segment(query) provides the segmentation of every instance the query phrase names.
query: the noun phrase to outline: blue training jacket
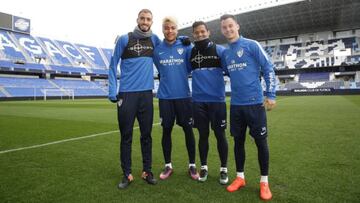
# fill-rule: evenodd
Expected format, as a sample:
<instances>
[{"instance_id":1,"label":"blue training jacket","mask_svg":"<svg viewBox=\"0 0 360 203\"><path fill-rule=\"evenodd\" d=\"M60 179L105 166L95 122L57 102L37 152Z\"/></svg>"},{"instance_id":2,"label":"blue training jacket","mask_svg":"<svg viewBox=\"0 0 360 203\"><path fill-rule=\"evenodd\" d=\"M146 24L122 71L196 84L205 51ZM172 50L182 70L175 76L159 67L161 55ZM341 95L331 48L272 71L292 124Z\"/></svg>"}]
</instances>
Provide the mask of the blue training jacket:
<instances>
[{"instance_id":1,"label":"blue training jacket","mask_svg":"<svg viewBox=\"0 0 360 203\"><path fill-rule=\"evenodd\" d=\"M127 33L126 35L121 36L117 41L114 50L110 63L109 70L109 94L108 96L110 100L116 100L117 92L135 92L139 91L152 90L154 85L153 74L153 60L152 56L142 56L124 59L125 60L121 60L121 57L126 48L129 41L129 37ZM152 43L155 48L161 42L157 35L153 34L151 38ZM119 91L117 85L117 67L120 61L120 72Z\"/></svg>"},{"instance_id":2,"label":"blue training jacket","mask_svg":"<svg viewBox=\"0 0 360 203\"><path fill-rule=\"evenodd\" d=\"M160 74L160 82L157 94L158 99L175 99L186 98L190 97L190 93L188 79L188 74L186 62L186 55L188 51L191 51L191 46L184 46L178 38L173 44L169 44L164 40L160 45L155 48L154 53L154 63L156 67Z\"/></svg>"},{"instance_id":3,"label":"blue training jacket","mask_svg":"<svg viewBox=\"0 0 360 203\"><path fill-rule=\"evenodd\" d=\"M224 66L218 67L208 67L198 68L192 67L191 62L191 51L187 52L188 66L188 70L192 72L192 101L199 102L225 102L225 86L223 73L225 70ZM218 57L221 58L224 47L220 45L216 45L216 52ZM207 60L205 56L201 55L201 53L198 53L197 60L199 64ZM207 50L212 46L212 42L208 46Z\"/></svg>"},{"instance_id":4,"label":"blue training jacket","mask_svg":"<svg viewBox=\"0 0 360 203\"><path fill-rule=\"evenodd\" d=\"M264 98L260 78L262 72L266 85L265 95L270 99L275 99L276 96L275 91L276 86L275 73L271 61L261 46L257 41L245 38L241 36L236 42L230 43L228 48L223 52L222 62L226 67L230 77L231 83L231 105L250 105L263 103Z\"/></svg>"}]
</instances>

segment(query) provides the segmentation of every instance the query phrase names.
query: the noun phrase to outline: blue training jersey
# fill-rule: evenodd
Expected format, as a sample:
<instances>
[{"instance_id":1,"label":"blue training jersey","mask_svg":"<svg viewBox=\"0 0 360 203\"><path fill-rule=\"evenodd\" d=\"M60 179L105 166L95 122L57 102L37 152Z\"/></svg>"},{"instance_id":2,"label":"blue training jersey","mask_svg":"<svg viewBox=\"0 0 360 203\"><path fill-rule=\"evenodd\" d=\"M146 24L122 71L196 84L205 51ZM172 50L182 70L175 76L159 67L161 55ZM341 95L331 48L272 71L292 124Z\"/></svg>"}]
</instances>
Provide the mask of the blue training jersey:
<instances>
[{"instance_id":1,"label":"blue training jersey","mask_svg":"<svg viewBox=\"0 0 360 203\"><path fill-rule=\"evenodd\" d=\"M152 54L153 48L157 46L161 41L154 33L150 38L153 46L145 46L139 43L139 39L135 39L135 43L133 47L128 47L129 39L129 34L123 35L117 40L112 57L110 62L109 73L109 94L108 96L110 100L116 100L116 95L120 92L135 92L139 91L152 90L154 86L153 74L153 61ZM119 89L117 92L117 67L120 61L120 72ZM132 52L133 50L132 56L122 59L124 51ZM144 50L147 51L148 55L141 55ZM136 44L136 40L138 41Z\"/></svg>"},{"instance_id":2,"label":"blue training jersey","mask_svg":"<svg viewBox=\"0 0 360 203\"><path fill-rule=\"evenodd\" d=\"M191 50L191 46L183 46L181 42L178 38L173 44L169 44L164 40L160 45L155 48L154 53L154 63L160 75L160 82L157 94L158 99L175 99L186 98L190 97L190 93L188 79L188 73L186 63L186 53Z\"/></svg>"},{"instance_id":3,"label":"blue training jersey","mask_svg":"<svg viewBox=\"0 0 360 203\"><path fill-rule=\"evenodd\" d=\"M230 43L228 48L223 52L222 62L226 67L230 77L231 83L231 105L248 105L259 104L263 102L263 93L260 78L262 72L266 85L265 95L270 99L275 99L275 90L276 86L275 73L271 61L261 46L257 41L241 37L236 42Z\"/></svg>"},{"instance_id":4,"label":"blue training jersey","mask_svg":"<svg viewBox=\"0 0 360 203\"><path fill-rule=\"evenodd\" d=\"M192 50L188 52L188 67L189 71L192 71L192 100L196 102L225 102L225 85L223 73L225 69L224 68L221 63L221 57L225 47L218 45L216 45L212 42L210 42L207 48L202 51L198 51L194 46Z\"/></svg>"}]
</instances>

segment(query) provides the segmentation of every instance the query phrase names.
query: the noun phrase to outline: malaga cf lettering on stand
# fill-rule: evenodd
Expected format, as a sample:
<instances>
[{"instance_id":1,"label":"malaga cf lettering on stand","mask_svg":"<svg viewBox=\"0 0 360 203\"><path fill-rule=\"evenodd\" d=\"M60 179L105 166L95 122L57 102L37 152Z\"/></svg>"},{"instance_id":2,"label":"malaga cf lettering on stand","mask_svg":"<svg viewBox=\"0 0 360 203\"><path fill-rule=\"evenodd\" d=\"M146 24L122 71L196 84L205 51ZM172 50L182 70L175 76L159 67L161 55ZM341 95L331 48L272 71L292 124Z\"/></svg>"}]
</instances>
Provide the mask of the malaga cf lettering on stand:
<instances>
[{"instance_id":1,"label":"malaga cf lettering on stand","mask_svg":"<svg viewBox=\"0 0 360 203\"><path fill-rule=\"evenodd\" d=\"M296 93L304 92L308 93L313 92L332 92L333 90L333 88L297 88L299 89L294 89L292 90Z\"/></svg>"}]
</instances>

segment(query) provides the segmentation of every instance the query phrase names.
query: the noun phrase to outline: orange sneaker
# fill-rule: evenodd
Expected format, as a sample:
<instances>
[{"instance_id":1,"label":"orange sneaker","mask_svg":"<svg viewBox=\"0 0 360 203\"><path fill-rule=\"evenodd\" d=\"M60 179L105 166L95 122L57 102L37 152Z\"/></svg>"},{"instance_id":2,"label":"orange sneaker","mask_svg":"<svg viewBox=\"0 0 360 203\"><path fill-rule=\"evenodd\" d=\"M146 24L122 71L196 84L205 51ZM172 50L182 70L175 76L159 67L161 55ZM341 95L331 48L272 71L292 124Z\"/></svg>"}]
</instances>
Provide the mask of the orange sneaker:
<instances>
[{"instance_id":1,"label":"orange sneaker","mask_svg":"<svg viewBox=\"0 0 360 203\"><path fill-rule=\"evenodd\" d=\"M233 192L241 188L242 187L246 186L244 185L246 184L244 179L240 177L236 177L236 179L227 187L227 191L232 192Z\"/></svg>"},{"instance_id":2,"label":"orange sneaker","mask_svg":"<svg viewBox=\"0 0 360 203\"><path fill-rule=\"evenodd\" d=\"M269 184L265 182L260 182L260 198L263 200L270 200L272 198L272 194L269 187Z\"/></svg>"}]
</instances>

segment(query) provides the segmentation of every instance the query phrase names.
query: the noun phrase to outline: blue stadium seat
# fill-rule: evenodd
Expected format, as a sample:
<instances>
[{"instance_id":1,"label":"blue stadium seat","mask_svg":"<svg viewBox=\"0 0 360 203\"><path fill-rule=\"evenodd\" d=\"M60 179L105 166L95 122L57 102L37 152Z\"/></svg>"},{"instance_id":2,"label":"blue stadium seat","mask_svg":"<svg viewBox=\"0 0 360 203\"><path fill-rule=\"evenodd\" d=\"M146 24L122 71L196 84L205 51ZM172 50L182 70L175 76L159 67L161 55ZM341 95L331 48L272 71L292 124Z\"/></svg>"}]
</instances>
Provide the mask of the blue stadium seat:
<instances>
[{"instance_id":1,"label":"blue stadium seat","mask_svg":"<svg viewBox=\"0 0 360 203\"><path fill-rule=\"evenodd\" d=\"M60 47L66 52L67 56L68 56L74 61L78 63L88 64L88 65L90 64L81 52L72 44L68 42L63 41L55 40Z\"/></svg>"},{"instance_id":2,"label":"blue stadium seat","mask_svg":"<svg viewBox=\"0 0 360 203\"><path fill-rule=\"evenodd\" d=\"M53 89L57 88L47 80L43 79L33 78L16 78L4 77L0 77L0 86L1 86L9 93L14 97L28 97L39 96L43 96L42 88L43 89Z\"/></svg>"},{"instance_id":3,"label":"blue stadium seat","mask_svg":"<svg viewBox=\"0 0 360 203\"><path fill-rule=\"evenodd\" d=\"M23 48L23 49L30 57L35 58L48 58L47 54L46 53L39 43L30 35L21 34L17 33L14 33L14 35L19 43Z\"/></svg>"},{"instance_id":4,"label":"blue stadium seat","mask_svg":"<svg viewBox=\"0 0 360 203\"><path fill-rule=\"evenodd\" d=\"M2 92L0 90L0 97L6 97L6 95Z\"/></svg>"},{"instance_id":5,"label":"blue stadium seat","mask_svg":"<svg viewBox=\"0 0 360 203\"><path fill-rule=\"evenodd\" d=\"M100 53L96 47L89 46L78 44L75 45L86 55L89 60L98 67L106 68L104 67L106 67L105 63L102 58Z\"/></svg>"},{"instance_id":6,"label":"blue stadium seat","mask_svg":"<svg viewBox=\"0 0 360 203\"><path fill-rule=\"evenodd\" d=\"M101 49L107 59L109 64L110 64L110 62L112 55L113 50L111 49L101 48L103 49Z\"/></svg>"},{"instance_id":7,"label":"blue stadium seat","mask_svg":"<svg viewBox=\"0 0 360 203\"><path fill-rule=\"evenodd\" d=\"M77 74L82 74L84 75L89 72L84 68L80 67L64 66L54 65L50 65L51 69L55 71L60 73Z\"/></svg>"},{"instance_id":8,"label":"blue stadium seat","mask_svg":"<svg viewBox=\"0 0 360 203\"><path fill-rule=\"evenodd\" d=\"M300 82L315 81L329 81L329 73L327 72L317 72L315 73L304 73L300 74L299 79Z\"/></svg>"},{"instance_id":9,"label":"blue stadium seat","mask_svg":"<svg viewBox=\"0 0 360 203\"><path fill-rule=\"evenodd\" d=\"M5 68L7 68L7 70L25 70L30 71L35 70L45 71L45 69L44 65L40 64L28 63L24 63L18 64L11 61L8 61L0 60L0 67Z\"/></svg>"},{"instance_id":10,"label":"blue stadium seat","mask_svg":"<svg viewBox=\"0 0 360 203\"><path fill-rule=\"evenodd\" d=\"M67 56L52 40L45 38L40 37L39 39L40 39L43 45L47 50L51 57L53 62L57 65L66 65L71 66L72 64Z\"/></svg>"},{"instance_id":11,"label":"blue stadium seat","mask_svg":"<svg viewBox=\"0 0 360 203\"><path fill-rule=\"evenodd\" d=\"M268 46L264 47L265 52L266 52L271 59L273 56L273 54L275 50L275 46Z\"/></svg>"},{"instance_id":12,"label":"blue stadium seat","mask_svg":"<svg viewBox=\"0 0 360 203\"><path fill-rule=\"evenodd\" d=\"M110 71L103 69L91 69L91 70L94 74L101 75L108 75L108 72Z\"/></svg>"},{"instance_id":13,"label":"blue stadium seat","mask_svg":"<svg viewBox=\"0 0 360 203\"><path fill-rule=\"evenodd\" d=\"M44 95L41 89L32 88L26 87L6 87L5 90L9 93L10 93L12 97L27 97L42 96Z\"/></svg>"},{"instance_id":14,"label":"blue stadium seat","mask_svg":"<svg viewBox=\"0 0 360 203\"><path fill-rule=\"evenodd\" d=\"M353 65L360 64L360 56L358 55L354 56L348 56L346 62L347 65Z\"/></svg>"},{"instance_id":15,"label":"blue stadium seat","mask_svg":"<svg viewBox=\"0 0 360 203\"><path fill-rule=\"evenodd\" d=\"M26 60L25 56L23 54L20 49L11 38L9 35L9 33L3 30L0 30L0 42L1 46L0 47L4 47L3 48L2 52L5 54L6 59L14 61L21 61L25 62Z\"/></svg>"},{"instance_id":16,"label":"blue stadium seat","mask_svg":"<svg viewBox=\"0 0 360 203\"><path fill-rule=\"evenodd\" d=\"M13 97L25 97L44 96L44 89L51 89L58 90L58 93L55 92L49 95L52 96L57 96L62 95L59 88L66 89L70 89L74 91L75 96L107 96L107 87L103 83L99 82L93 82L82 80L76 80L54 79L50 80L34 78L18 78L4 77L0 77L0 85ZM1 93L2 97L6 96L2 93Z\"/></svg>"}]
</instances>

